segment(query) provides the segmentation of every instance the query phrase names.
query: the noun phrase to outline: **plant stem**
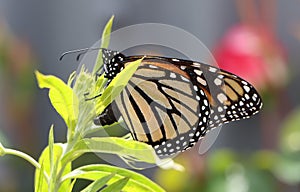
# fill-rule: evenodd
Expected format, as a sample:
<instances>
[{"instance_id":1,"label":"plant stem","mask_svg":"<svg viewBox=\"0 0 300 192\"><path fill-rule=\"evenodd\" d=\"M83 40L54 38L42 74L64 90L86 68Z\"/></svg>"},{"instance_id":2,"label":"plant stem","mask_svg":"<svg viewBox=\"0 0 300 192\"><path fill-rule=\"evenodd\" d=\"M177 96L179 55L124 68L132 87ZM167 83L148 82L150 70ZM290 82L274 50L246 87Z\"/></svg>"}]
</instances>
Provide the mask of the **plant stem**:
<instances>
[{"instance_id":1,"label":"plant stem","mask_svg":"<svg viewBox=\"0 0 300 192\"><path fill-rule=\"evenodd\" d=\"M17 156L21 158L22 158L30 163L37 169L41 169L41 165L33 158L27 154L17 150L11 149L7 149L6 147L4 151L5 153L5 154ZM49 177L46 172L44 172L44 176L47 181L48 184L49 182Z\"/></svg>"},{"instance_id":2,"label":"plant stem","mask_svg":"<svg viewBox=\"0 0 300 192\"><path fill-rule=\"evenodd\" d=\"M67 145L64 151L64 152L60 158L61 168L58 172L58 174L56 176L56 180L55 184L54 191L58 191L58 190L60 187L63 181L61 180L62 176L63 173L68 163L70 163L70 161L62 161L62 160L65 155L66 154L70 151L71 151L75 144L78 142L79 138L79 134L75 134L78 133L79 132L75 132L71 141L70 139L67 143Z\"/></svg>"}]
</instances>

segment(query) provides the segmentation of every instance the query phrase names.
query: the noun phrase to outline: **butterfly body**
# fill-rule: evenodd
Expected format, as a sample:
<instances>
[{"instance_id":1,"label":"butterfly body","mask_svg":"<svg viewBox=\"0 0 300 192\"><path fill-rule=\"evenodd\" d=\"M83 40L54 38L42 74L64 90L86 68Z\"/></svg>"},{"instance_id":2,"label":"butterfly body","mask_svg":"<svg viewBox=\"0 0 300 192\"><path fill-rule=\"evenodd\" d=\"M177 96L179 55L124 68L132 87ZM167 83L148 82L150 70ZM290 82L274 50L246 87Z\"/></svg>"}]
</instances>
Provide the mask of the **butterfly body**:
<instances>
[{"instance_id":1,"label":"butterfly body","mask_svg":"<svg viewBox=\"0 0 300 192\"><path fill-rule=\"evenodd\" d=\"M139 67L123 91L105 111L97 117L95 123L104 125L113 122L121 116L132 135L134 139L152 145L156 152L160 156L168 156L185 150L193 146L200 138L204 137L207 131L213 128L228 122L246 118L258 112L261 107L261 100L255 89L247 82L233 74L205 64L188 60L183 60L175 58L170 58L154 56L126 56L118 52L104 49L103 56L105 77L109 79L108 83L131 62L144 57ZM114 113L115 118L111 117Z\"/></svg>"}]
</instances>

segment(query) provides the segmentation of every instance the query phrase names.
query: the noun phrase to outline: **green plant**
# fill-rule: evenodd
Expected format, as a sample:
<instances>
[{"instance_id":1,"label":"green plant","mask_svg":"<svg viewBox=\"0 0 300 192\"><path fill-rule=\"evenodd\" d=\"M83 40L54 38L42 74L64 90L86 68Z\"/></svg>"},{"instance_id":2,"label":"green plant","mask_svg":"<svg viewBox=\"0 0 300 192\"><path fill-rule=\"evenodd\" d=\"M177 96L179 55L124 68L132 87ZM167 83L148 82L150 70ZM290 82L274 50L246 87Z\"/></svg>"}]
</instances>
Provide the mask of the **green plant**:
<instances>
[{"instance_id":1,"label":"green plant","mask_svg":"<svg viewBox=\"0 0 300 192\"><path fill-rule=\"evenodd\" d=\"M95 80L95 72L102 64L101 50L99 52L94 69L90 74L83 65L78 75L71 74L67 83L56 77L51 75L44 75L37 71L35 72L39 87L49 89L49 98L52 105L63 119L67 127L67 141L64 143L55 143L53 133L54 130L52 125L49 132L48 144L37 161L30 156L22 152L12 149L4 148L0 142L0 156L7 155L13 155L18 156L28 161L36 168L35 177L35 191L72 191L74 185L78 179L90 180L91 182L83 191L109 191L165 191L149 179L137 173L121 168L103 164L91 164L72 169L72 162L85 153L95 153L99 152L117 155L129 163L135 161L154 164L158 161L154 151L151 146L140 142L117 137L88 137L89 133L96 131L110 128L110 126L102 127L97 127L93 126L93 119L96 114L100 114L113 100L122 90L141 62L142 59L133 62L114 78L111 82L108 87L104 87L106 80L103 75ZM101 47L106 48L108 47L113 18L113 16L107 24L103 32ZM102 94L92 100L86 100L85 93L92 97Z\"/></svg>"}]
</instances>

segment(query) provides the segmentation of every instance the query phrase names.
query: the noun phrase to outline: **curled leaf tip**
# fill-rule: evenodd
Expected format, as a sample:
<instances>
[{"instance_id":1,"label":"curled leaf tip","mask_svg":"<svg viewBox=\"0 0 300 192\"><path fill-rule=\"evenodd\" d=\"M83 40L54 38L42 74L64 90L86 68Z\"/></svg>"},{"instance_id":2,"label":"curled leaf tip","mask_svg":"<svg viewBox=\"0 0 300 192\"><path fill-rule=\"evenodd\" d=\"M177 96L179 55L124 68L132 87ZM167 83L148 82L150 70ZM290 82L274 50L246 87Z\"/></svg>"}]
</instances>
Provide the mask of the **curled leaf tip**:
<instances>
[{"instance_id":1,"label":"curled leaf tip","mask_svg":"<svg viewBox=\"0 0 300 192\"><path fill-rule=\"evenodd\" d=\"M39 88L41 88L41 89L45 88L43 84L45 83L42 83L46 80L46 76L38 71L39 70L35 70L35 74Z\"/></svg>"}]
</instances>

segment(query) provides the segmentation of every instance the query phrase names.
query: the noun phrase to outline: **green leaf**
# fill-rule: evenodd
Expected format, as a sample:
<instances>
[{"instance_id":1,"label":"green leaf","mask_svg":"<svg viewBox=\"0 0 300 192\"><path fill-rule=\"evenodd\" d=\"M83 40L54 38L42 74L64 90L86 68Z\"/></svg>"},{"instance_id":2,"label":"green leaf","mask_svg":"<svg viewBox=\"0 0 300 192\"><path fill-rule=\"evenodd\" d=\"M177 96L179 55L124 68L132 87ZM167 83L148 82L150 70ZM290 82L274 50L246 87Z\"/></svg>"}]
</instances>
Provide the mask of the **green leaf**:
<instances>
[{"instance_id":1,"label":"green leaf","mask_svg":"<svg viewBox=\"0 0 300 192\"><path fill-rule=\"evenodd\" d=\"M131 140L131 141L122 138L114 137L95 137L93 138L86 138L79 141L74 147L71 151L64 155L63 162L69 162L77 158L83 154L88 152L101 153L115 154L124 158L131 159L148 163L156 163L156 154L151 146L141 142Z\"/></svg>"},{"instance_id":2,"label":"green leaf","mask_svg":"<svg viewBox=\"0 0 300 192\"><path fill-rule=\"evenodd\" d=\"M104 187L108 181L114 177L116 175L113 173L109 175L108 175L97 180L96 180L89 185L83 190L80 192L96 192L100 189Z\"/></svg>"},{"instance_id":3,"label":"green leaf","mask_svg":"<svg viewBox=\"0 0 300 192\"><path fill-rule=\"evenodd\" d=\"M50 167L51 167L53 166L54 156L53 152L54 140L53 125L51 125L49 133L49 143L48 141L49 151L50 163Z\"/></svg>"},{"instance_id":4,"label":"green leaf","mask_svg":"<svg viewBox=\"0 0 300 192\"><path fill-rule=\"evenodd\" d=\"M95 76L88 72L84 64L82 66L79 73L76 78L75 85L74 83L73 89L74 93L78 96L80 105L86 105L86 98L85 94L93 94L95 87ZM78 111L81 112L81 109Z\"/></svg>"},{"instance_id":5,"label":"green leaf","mask_svg":"<svg viewBox=\"0 0 300 192\"><path fill-rule=\"evenodd\" d=\"M76 76L76 71L73 71L70 75L68 79L67 84L70 88L71 86L71 85L74 80Z\"/></svg>"},{"instance_id":6,"label":"green leaf","mask_svg":"<svg viewBox=\"0 0 300 192\"><path fill-rule=\"evenodd\" d=\"M77 180L75 179L74 179L69 187L69 188L68 192L72 192L74 186Z\"/></svg>"},{"instance_id":7,"label":"green leaf","mask_svg":"<svg viewBox=\"0 0 300 192\"><path fill-rule=\"evenodd\" d=\"M125 187L124 187L122 191L127 192L131 192L135 191L140 192L164 192L164 190L159 186L155 183L146 177L142 175L132 171L126 169L108 165L100 164L97 164L93 165L89 165L77 168L70 173L66 175L65 176L62 180L67 179L85 179L94 181L114 173L116 175L111 179L109 180L108 185L114 182L123 178L129 178L129 180Z\"/></svg>"},{"instance_id":8,"label":"green leaf","mask_svg":"<svg viewBox=\"0 0 300 192\"><path fill-rule=\"evenodd\" d=\"M53 163L54 161L57 167L56 169L55 167L56 173L52 173L54 174L58 174L58 173L62 168L61 164L62 165L60 160L62 155L64 146L61 144L55 143L57 144L53 144ZM46 147L42 153L39 159L39 163L44 166L43 167L43 171L44 171L49 175L50 175L52 170L50 162L50 147ZM48 191L48 184L41 171L42 170L36 170L35 175L35 190L39 189L39 191ZM64 182L62 183L51 183L50 185L60 186L59 190L58 191L64 192L68 190L71 182L71 180L64 180ZM66 174L71 172L71 163L68 163L64 168L64 170L62 174L62 176ZM52 180L51 180L50 182L56 182ZM60 181L55 181L58 182L62 182ZM42 186L40 186L41 184L42 182ZM43 181L40 180L42 179Z\"/></svg>"},{"instance_id":9,"label":"green leaf","mask_svg":"<svg viewBox=\"0 0 300 192\"><path fill-rule=\"evenodd\" d=\"M73 137L68 137L68 141L72 141L79 133L81 137L85 137L84 132L90 129L93 125L93 118L95 118L96 117L94 100L91 100L87 101L86 98L89 98L94 97L95 83L95 77L91 75L91 74L87 72L84 66L82 66L78 75L77 76L76 81L73 88L74 93L78 96L79 102L79 113L77 123ZM88 93L90 95L85 95Z\"/></svg>"},{"instance_id":10,"label":"green leaf","mask_svg":"<svg viewBox=\"0 0 300 192\"><path fill-rule=\"evenodd\" d=\"M111 82L107 88L105 89L103 93L96 102L96 112L97 114L101 114L108 105L118 96L126 85L137 69L141 62L142 62L143 58L129 63Z\"/></svg>"},{"instance_id":11,"label":"green leaf","mask_svg":"<svg viewBox=\"0 0 300 192\"><path fill-rule=\"evenodd\" d=\"M117 192L121 191L128 182L129 180L129 178L125 178L121 179L111 184L102 190L102 192Z\"/></svg>"},{"instance_id":12,"label":"green leaf","mask_svg":"<svg viewBox=\"0 0 300 192\"><path fill-rule=\"evenodd\" d=\"M54 163L54 140L53 129L53 125L52 125L49 132L49 140L48 144L49 152L50 170L50 181L55 181L56 177L57 169L56 163ZM52 191L55 186L54 187L54 183L51 182L49 185L50 190L48 191Z\"/></svg>"},{"instance_id":13,"label":"green leaf","mask_svg":"<svg viewBox=\"0 0 300 192\"><path fill-rule=\"evenodd\" d=\"M73 132L74 129L77 121L78 115L78 99L76 95L74 94L72 89L68 86L60 79L54 76L50 75L44 75L37 71L35 73L40 88L48 88L49 90L49 97L51 102L53 106L56 110L61 116L64 120L66 124L71 131L69 132Z\"/></svg>"},{"instance_id":14,"label":"green leaf","mask_svg":"<svg viewBox=\"0 0 300 192\"><path fill-rule=\"evenodd\" d=\"M43 164L42 164L40 169L39 170L38 174L37 173L37 170L36 173L37 175L39 175L38 178L36 175L35 182L35 192L39 192L42 191L43 187L44 189L48 188L48 185L44 177L41 177L42 174L43 176L44 168Z\"/></svg>"},{"instance_id":15,"label":"green leaf","mask_svg":"<svg viewBox=\"0 0 300 192\"><path fill-rule=\"evenodd\" d=\"M110 40L110 35L113 22L114 17L113 15L107 23L102 33L101 42L100 48L108 48ZM102 65L103 64L102 57L102 50L100 49L97 56L96 63L94 67L92 75L93 74L95 74Z\"/></svg>"},{"instance_id":16,"label":"green leaf","mask_svg":"<svg viewBox=\"0 0 300 192\"><path fill-rule=\"evenodd\" d=\"M95 91L94 91L95 93L93 94L99 94L102 90L104 86L107 81L107 80L104 76L106 75L104 74L103 74L98 78L97 79L95 87Z\"/></svg>"}]
</instances>

